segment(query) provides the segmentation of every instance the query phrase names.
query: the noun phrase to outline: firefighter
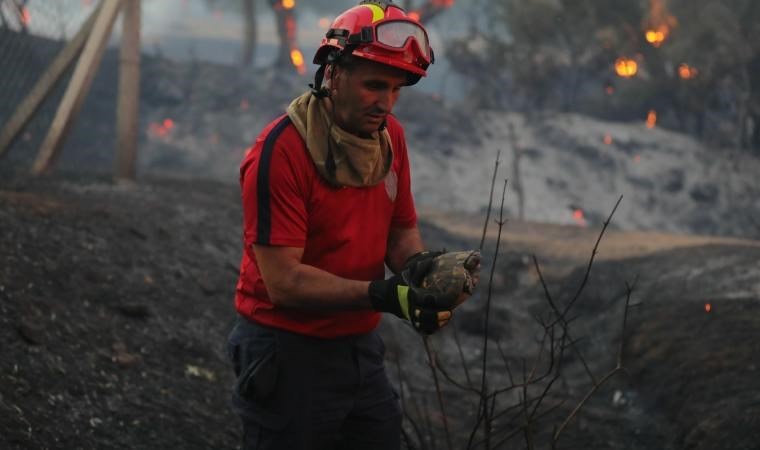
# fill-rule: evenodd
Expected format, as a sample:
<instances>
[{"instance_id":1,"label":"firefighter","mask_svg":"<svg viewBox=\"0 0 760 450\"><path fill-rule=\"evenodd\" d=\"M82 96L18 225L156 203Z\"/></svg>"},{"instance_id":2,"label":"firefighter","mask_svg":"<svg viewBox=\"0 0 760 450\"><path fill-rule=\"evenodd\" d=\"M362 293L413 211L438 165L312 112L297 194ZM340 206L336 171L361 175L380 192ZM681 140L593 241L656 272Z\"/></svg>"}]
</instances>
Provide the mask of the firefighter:
<instances>
[{"instance_id":1,"label":"firefighter","mask_svg":"<svg viewBox=\"0 0 760 450\"><path fill-rule=\"evenodd\" d=\"M453 308L472 292L457 292L456 298L420 286L440 252L425 251L418 228L410 185L409 161L402 127L391 113L402 89L418 82L434 59L425 28L394 3L365 1L337 16L314 56L314 63L320 65L310 90L292 101L285 113L265 127L241 164L240 173L244 219L244 249L234 303L239 317L228 339L228 349L237 378L233 394L233 407L243 421L243 449L396 449L400 447L401 417L398 399L383 369L384 344L375 330L384 311L400 317L421 333L432 334L450 320ZM385 280L385 264L394 274Z\"/></svg>"}]
</instances>

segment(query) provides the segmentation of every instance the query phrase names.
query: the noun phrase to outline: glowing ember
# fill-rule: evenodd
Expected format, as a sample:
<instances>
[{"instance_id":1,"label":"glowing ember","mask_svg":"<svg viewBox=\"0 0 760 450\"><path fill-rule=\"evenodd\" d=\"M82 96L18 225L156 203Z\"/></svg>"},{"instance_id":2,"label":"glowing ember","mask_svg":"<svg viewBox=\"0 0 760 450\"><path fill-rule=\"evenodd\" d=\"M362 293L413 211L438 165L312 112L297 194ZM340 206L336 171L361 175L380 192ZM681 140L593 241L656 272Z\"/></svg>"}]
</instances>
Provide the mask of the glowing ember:
<instances>
[{"instance_id":1,"label":"glowing ember","mask_svg":"<svg viewBox=\"0 0 760 450\"><path fill-rule=\"evenodd\" d=\"M319 24L320 28L324 29L328 29L330 25L330 21L327 17L323 17L319 19Z\"/></svg>"},{"instance_id":2,"label":"glowing ember","mask_svg":"<svg viewBox=\"0 0 760 450\"><path fill-rule=\"evenodd\" d=\"M696 68L692 67L685 63L681 63L678 68L679 77L682 79L690 79L696 77L698 73L698 71Z\"/></svg>"},{"instance_id":3,"label":"glowing ember","mask_svg":"<svg viewBox=\"0 0 760 450\"><path fill-rule=\"evenodd\" d=\"M151 136L162 138L166 138L174 127L176 123L171 119L167 118L160 122L155 122L150 124L148 131Z\"/></svg>"},{"instance_id":4,"label":"glowing ember","mask_svg":"<svg viewBox=\"0 0 760 450\"><path fill-rule=\"evenodd\" d=\"M710 303L706 303L704 306L705 311L709 313L709 311L710 313L712 308Z\"/></svg>"},{"instance_id":5,"label":"glowing ember","mask_svg":"<svg viewBox=\"0 0 760 450\"><path fill-rule=\"evenodd\" d=\"M629 78L635 76L638 70L638 65L635 60L628 58L620 57L615 62L615 68L617 75L625 78Z\"/></svg>"},{"instance_id":6,"label":"glowing ember","mask_svg":"<svg viewBox=\"0 0 760 450\"><path fill-rule=\"evenodd\" d=\"M646 31L645 35L646 41L655 47L660 47L665 40L667 36L667 26L663 26L660 30L655 30L651 29Z\"/></svg>"},{"instance_id":7,"label":"glowing ember","mask_svg":"<svg viewBox=\"0 0 760 450\"><path fill-rule=\"evenodd\" d=\"M284 9L291 9L295 7L295 0L282 0L281 4Z\"/></svg>"},{"instance_id":8,"label":"glowing ember","mask_svg":"<svg viewBox=\"0 0 760 450\"><path fill-rule=\"evenodd\" d=\"M665 7L664 0L650 0L649 16L646 20L646 25L645 38L648 43L655 47L660 47L670 34L672 29L676 27L678 23L675 17L669 14Z\"/></svg>"},{"instance_id":9,"label":"glowing ember","mask_svg":"<svg viewBox=\"0 0 760 450\"><path fill-rule=\"evenodd\" d=\"M577 224L581 226L586 226L587 224L586 222L584 213L582 209L578 208L577 208L573 210L573 218L576 223Z\"/></svg>"},{"instance_id":10,"label":"glowing ember","mask_svg":"<svg viewBox=\"0 0 760 450\"><path fill-rule=\"evenodd\" d=\"M29 24L31 20L31 16L29 11L27 7L23 7L21 13L21 20L24 25L29 25Z\"/></svg>"},{"instance_id":11,"label":"glowing ember","mask_svg":"<svg viewBox=\"0 0 760 450\"><path fill-rule=\"evenodd\" d=\"M297 68L298 73L303 75L305 72L304 59L301 51L297 49L293 49L290 54L292 63Z\"/></svg>"},{"instance_id":12,"label":"glowing ember","mask_svg":"<svg viewBox=\"0 0 760 450\"><path fill-rule=\"evenodd\" d=\"M413 12L409 12L408 16L414 20L417 21L421 20L420 19L420 14L417 12L411 11Z\"/></svg>"},{"instance_id":13,"label":"glowing ember","mask_svg":"<svg viewBox=\"0 0 760 450\"><path fill-rule=\"evenodd\" d=\"M613 141L612 136L608 134L605 134L603 138L603 140L604 144L609 145L611 145Z\"/></svg>"},{"instance_id":14,"label":"glowing ember","mask_svg":"<svg viewBox=\"0 0 760 450\"><path fill-rule=\"evenodd\" d=\"M657 114L655 110L649 110L646 121L646 124L647 128L651 129L655 127L657 119Z\"/></svg>"}]
</instances>

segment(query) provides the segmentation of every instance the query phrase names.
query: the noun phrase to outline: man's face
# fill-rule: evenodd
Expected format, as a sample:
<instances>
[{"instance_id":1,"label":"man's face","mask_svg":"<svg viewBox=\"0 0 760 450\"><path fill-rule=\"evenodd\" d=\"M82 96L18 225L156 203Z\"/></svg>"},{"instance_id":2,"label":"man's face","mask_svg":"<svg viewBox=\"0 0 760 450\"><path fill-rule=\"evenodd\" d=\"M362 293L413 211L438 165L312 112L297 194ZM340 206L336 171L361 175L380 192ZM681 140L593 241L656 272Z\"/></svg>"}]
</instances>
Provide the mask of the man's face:
<instances>
[{"instance_id":1,"label":"man's face","mask_svg":"<svg viewBox=\"0 0 760 450\"><path fill-rule=\"evenodd\" d=\"M333 90L331 97L335 110L335 120L340 127L353 134L365 137L378 130L380 126L391 111L399 96L401 87L407 83L406 73L399 69L370 61L360 59L350 70L338 67L333 74Z\"/></svg>"}]
</instances>

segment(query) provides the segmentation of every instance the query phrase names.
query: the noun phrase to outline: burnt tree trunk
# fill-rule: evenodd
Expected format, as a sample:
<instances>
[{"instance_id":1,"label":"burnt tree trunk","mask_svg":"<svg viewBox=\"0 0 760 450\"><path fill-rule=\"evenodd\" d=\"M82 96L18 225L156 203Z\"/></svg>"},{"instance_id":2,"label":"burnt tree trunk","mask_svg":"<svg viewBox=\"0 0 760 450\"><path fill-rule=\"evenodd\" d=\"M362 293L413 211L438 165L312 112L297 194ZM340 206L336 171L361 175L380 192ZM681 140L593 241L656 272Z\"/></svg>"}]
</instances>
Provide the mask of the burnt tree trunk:
<instances>
[{"instance_id":1,"label":"burnt tree trunk","mask_svg":"<svg viewBox=\"0 0 760 450\"><path fill-rule=\"evenodd\" d=\"M254 0L241 0L242 6L244 24L243 45L241 63L244 68L252 65L255 56L256 36L255 5Z\"/></svg>"}]
</instances>

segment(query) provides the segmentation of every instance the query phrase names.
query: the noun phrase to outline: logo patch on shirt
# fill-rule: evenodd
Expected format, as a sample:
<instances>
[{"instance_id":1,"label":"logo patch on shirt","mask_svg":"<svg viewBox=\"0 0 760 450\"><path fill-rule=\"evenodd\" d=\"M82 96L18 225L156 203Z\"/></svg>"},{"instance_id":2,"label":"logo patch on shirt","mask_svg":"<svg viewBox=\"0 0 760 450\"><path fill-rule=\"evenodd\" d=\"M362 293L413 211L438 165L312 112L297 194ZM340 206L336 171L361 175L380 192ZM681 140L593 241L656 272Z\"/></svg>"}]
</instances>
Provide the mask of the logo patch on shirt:
<instances>
[{"instance_id":1,"label":"logo patch on shirt","mask_svg":"<svg viewBox=\"0 0 760 450\"><path fill-rule=\"evenodd\" d=\"M384 180L385 188L388 195L391 201L394 202L397 196L398 184L398 178L396 174L393 170L390 170L386 176Z\"/></svg>"}]
</instances>

